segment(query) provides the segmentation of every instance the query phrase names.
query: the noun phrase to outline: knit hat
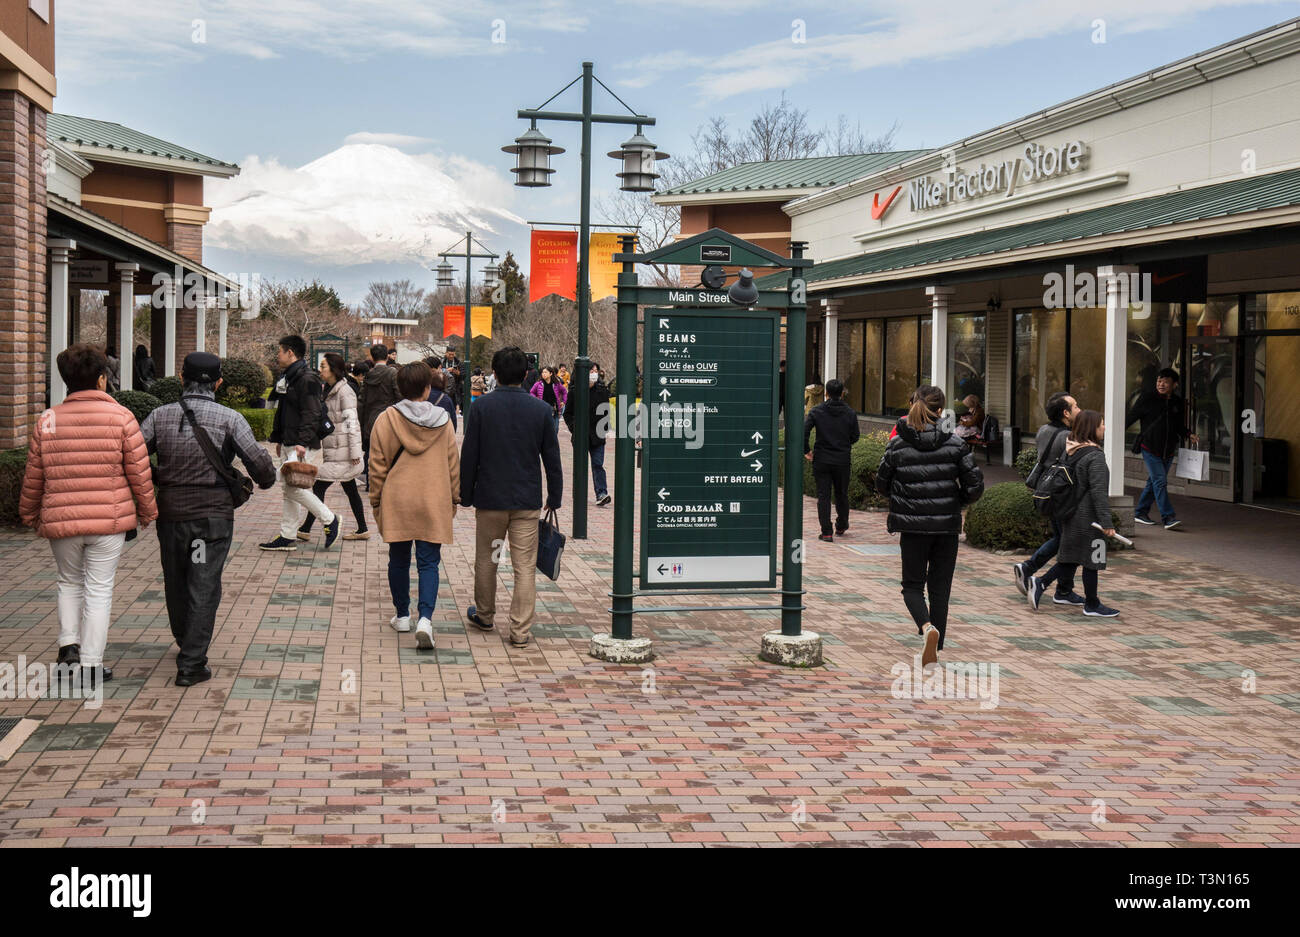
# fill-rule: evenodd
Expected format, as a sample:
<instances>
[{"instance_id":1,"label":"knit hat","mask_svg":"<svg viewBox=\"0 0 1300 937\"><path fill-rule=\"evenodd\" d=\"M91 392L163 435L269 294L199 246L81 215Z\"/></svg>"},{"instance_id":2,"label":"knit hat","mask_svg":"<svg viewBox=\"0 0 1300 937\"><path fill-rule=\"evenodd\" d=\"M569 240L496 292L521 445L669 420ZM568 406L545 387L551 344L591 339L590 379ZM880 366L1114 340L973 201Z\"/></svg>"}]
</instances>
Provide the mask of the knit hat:
<instances>
[{"instance_id":1,"label":"knit hat","mask_svg":"<svg viewBox=\"0 0 1300 937\"><path fill-rule=\"evenodd\" d=\"M221 361L218 356L210 353L196 351L187 355L184 360L182 370L182 377L185 382L208 383L215 383L221 376Z\"/></svg>"}]
</instances>

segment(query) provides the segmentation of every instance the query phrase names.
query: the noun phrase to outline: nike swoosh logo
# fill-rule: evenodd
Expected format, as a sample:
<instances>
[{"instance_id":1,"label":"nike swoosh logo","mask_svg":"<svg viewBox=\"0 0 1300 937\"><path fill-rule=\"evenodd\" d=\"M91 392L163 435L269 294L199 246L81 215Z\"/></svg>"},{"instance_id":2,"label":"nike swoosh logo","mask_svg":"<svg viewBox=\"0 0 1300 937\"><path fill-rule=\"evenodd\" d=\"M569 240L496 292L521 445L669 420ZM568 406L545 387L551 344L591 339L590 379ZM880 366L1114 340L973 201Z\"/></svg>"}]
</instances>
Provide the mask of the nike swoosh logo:
<instances>
[{"instance_id":1,"label":"nike swoosh logo","mask_svg":"<svg viewBox=\"0 0 1300 937\"><path fill-rule=\"evenodd\" d=\"M1166 276L1162 276L1152 275L1152 282L1153 286L1163 284L1186 275L1186 271Z\"/></svg>"},{"instance_id":2,"label":"nike swoosh logo","mask_svg":"<svg viewBox=\"0 0 1300 937\"><path fill-rule=\"evenodd\" d=\"M763 450L760 449L756 449L746 452L742 448L741 457L749 457L758 453Z\"/></svg>"},{"instance_id":3,"label":"nike swoosh logo","mask_svg":"<svg viewBox=\"0 0 1300 937\"><path fill-rule=\"evenodd\" d=\"M891 205L902 189L901 184L889 196L882 206L879 202L879 191L873 195L873 201L871 211L871 216L873 220L879 220Z\"/></svg>"}]
</instances>

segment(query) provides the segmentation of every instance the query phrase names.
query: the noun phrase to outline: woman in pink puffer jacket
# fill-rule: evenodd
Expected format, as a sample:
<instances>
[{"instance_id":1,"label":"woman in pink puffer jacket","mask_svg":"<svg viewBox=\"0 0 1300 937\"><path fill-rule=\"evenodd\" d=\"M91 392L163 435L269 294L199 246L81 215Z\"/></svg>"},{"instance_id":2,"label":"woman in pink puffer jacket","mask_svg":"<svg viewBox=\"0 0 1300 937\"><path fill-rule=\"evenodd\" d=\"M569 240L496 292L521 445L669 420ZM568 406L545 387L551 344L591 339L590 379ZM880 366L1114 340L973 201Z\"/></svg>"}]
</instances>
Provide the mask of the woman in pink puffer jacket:
<instances>
[{"instance_id":1,"label":"woman in pink puffer jacket","mask_svg":"<svg viewBox=\"0 0 1300 937\"><path fill-rule=\"evenodd\" d=\"M109 363L100 348L76 343L58 355L57 366L69 392L64 403L44 412L29 438L29 449L19 506L21 521L49 540L58 571L59 663L90 668L102 668L116 570L127 532L154 521L158 516L147 449L134 415L105 392ZM103 668L88 674L107 681L112 672Z\"/></svg>"}]
</instances>

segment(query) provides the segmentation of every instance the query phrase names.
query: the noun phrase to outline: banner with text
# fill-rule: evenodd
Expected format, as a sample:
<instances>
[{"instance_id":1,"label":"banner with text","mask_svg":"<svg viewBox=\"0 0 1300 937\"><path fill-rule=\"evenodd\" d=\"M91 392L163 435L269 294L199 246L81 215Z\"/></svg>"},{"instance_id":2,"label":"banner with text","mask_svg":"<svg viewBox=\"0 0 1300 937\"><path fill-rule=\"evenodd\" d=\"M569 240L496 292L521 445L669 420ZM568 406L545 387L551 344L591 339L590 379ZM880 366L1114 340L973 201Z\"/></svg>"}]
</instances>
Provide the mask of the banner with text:
<instances>
[{"instance_id":1,"label":"banner with text","mask_svg":"<svg viewBox=\"0 0 1300 937\"><path fill-rule=\"evenodd\" d=\"M444 305L443 309L444 327L443 337L453 336L464 337L464 305ZM488 305L474 305L472 309L472 320L473 336L492 338L492 307Z\"/></svg>"},{"instance_id":2,"label":"banner with text","mask_svg":"<svg viewBox=\"0 0 1300 937\"><path fill-rule=\"evenodd\" d=\"M592 302L617 295L617 278L622 266L611 259L614 254L622 251L620 238L625 234L617 232L601 232L590 235L590 267L589 278Z\"/></svg>"},{"instance_id":3,"label":"banner with text","mask_svg":"<svg viewBox=\"0 0 1300 937\"><path fill-rule=\"evenodd\" d=\"M578 233L573 231L533 230L531 234L531 254L529 278L529 303L554 293L571 300L576 300L577 265L578 257Z\"/></svg>"}]
</instances>

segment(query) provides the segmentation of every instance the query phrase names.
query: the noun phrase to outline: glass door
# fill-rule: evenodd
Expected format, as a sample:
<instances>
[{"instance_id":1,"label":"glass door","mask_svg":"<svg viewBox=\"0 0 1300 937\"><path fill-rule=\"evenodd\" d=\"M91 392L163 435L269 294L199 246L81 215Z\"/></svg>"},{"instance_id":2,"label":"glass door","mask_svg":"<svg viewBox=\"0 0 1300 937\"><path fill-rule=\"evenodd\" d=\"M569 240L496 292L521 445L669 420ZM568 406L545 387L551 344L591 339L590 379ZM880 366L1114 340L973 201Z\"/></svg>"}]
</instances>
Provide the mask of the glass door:
<instances>
[{"instance_id":1,"label":"glass door","mask_svg":"<svg viewBox=\"0 0 1300 937\"><path fill-rule=\"evenodd\" d=\"M1200 449L1209 453L1210 469L1208 481L1176 480L1188 486L1188 493L1195 496L1230 501L1234 500L1234 474L1236 466L1236 363L1237 341L1234 337L1189 337L1187 398L1189 427L1200 437Z\"/></svg>"}]
</instances>

